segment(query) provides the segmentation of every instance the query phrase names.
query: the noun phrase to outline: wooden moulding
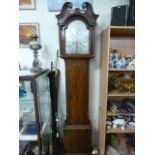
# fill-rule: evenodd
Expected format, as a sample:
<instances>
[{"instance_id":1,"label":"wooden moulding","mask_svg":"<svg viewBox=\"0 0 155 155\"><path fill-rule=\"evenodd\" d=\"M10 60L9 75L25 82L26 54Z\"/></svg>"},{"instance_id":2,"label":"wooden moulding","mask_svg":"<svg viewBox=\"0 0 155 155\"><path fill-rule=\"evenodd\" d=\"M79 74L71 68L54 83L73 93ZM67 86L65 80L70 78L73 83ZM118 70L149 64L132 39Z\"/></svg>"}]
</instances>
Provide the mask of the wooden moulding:
<instances>
[{"instance_id":1,"label":"wooden moulding","mask_svg":"<svg viewBox=\"0 0 155 155\"><path fill-rule=\"evenodd\" d=\"M126 127L123 131L120 127L118 128L111 128L106 131L106 133L135 133L135 129L131 129Z\"/></svg>"},{"instance_id":2,"label":"wooden moulding","mask_svg":"<svg viewBox=\"0 0 155 155\"><path fill-rule=\"evenodd\" d=\"M109 72L135 72L135 69L109 69Z\"/></svg>"},{"instance_id":3,"label":"wooden moulding","mask_svg":"<svg viewBox=\"0 0 155 155\"><path fill-rule=\"evenodd\" d=\"M111 26L110 29L111 33L110 31L110 36L113 37L133 37L131 38L135 37L135 27L129 27L123 26L125 27L121 26Z\"/></svg>"},{"instance_id":4,"label":"wooden moulding","mask_svg":"<svg viewBox=\"0 0 155 155\"><path fill-rule=\"evenodd\" d=\"M64 153L64 155L92 155L92 153Z\"/></svg>"},{"instance_id":5,"label":"wooden moulding","mask_svg":"<svg viewBox=\"0 0 155 155\"><path fill-rule=\"evenodd\" d=\"M110 35L110 28L107 28L102 35L102 47L101 47L103 52L102 55L101 65L100 82L100 101L99 116L99 153L100 155L104 155L105 151L105 142L106 134L105 136L106 130L106 125L105 127L106 121L106 116L107 110L106 112L107 106L107 98L108 82L108 66L109 48L110 40L108 39Z\"/></svg>"},{"instance_id":6,"label":"wooden moulding","mask_svg":"<svg viewBox=\"0 0 155 155\"><path fill-rule=\"evenodd\" d=\"M120 96L125 97L134 97L135 95L135 93L127 92L125 92L121 93L117 91L113 91L108 93L108 97L113 96L115 96L122 97Z\"/></svg>"}]
</instances>

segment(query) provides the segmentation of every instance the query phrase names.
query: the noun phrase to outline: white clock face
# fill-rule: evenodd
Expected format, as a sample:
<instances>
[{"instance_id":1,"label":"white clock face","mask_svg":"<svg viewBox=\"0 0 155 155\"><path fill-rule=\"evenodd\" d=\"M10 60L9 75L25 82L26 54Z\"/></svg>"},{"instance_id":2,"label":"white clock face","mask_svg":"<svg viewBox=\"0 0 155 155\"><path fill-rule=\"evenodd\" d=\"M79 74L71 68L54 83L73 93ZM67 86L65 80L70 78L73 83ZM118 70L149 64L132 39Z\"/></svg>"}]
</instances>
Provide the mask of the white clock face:
<instances>
[{"instance_id":1,"label":"white clock face","mask_svg":"<svg viewBox=\"0 0 155 155\"><path fill-rule=\"evenodd\" d=\"M89 30L87 28L85 23L80 20L76 20L71 22L66 30L65 46L65 50L67 54L88 54L89 52Z\"/></svg>"}]
</instances>

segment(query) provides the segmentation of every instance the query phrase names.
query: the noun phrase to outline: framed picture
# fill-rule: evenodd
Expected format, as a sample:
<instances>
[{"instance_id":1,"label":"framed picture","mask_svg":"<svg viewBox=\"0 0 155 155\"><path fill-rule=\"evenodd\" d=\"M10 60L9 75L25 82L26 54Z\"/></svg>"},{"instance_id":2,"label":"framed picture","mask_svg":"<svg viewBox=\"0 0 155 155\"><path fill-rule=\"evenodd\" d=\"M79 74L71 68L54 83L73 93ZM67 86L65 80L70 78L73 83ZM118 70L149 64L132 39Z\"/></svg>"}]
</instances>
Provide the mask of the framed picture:
<instances>
[{"instance_id":1,"label":"framed picture","mask_svg":"<svg viewBox=\"0 0 155 155\"><path fill-rule=\"evenodd\" d=\"M37 34L39 36L38 40L40 41L39 26L39 24L37 23L20 23L19 26L19 47L29 47L30 37L31 36L33 35L31 34Z\"/></svg>"},{"instance_id":2,"label":"framed picture","mask_svg":"<svg viewBox=\"0 0 155 155\"><path fill-rule=\"evenodd\" d=\"M48 0L48 11L60 11L61 10L64 3L67 2L71 2L73 4L73 8L78 8L82 9L82 3L84 2L88 2L92 4L93 2L93 0Z\"/></svg>"},{"instance_id":3,"label":"framed picture","mask_svg":"<svg viewBox=\"0 0 155 155\"><path fill-rule=\"evenodd\" d=\"M36 4L35 0L19 0L19 9L22 10L31 10L36 9Z\"/></svg>"}]
</instances>

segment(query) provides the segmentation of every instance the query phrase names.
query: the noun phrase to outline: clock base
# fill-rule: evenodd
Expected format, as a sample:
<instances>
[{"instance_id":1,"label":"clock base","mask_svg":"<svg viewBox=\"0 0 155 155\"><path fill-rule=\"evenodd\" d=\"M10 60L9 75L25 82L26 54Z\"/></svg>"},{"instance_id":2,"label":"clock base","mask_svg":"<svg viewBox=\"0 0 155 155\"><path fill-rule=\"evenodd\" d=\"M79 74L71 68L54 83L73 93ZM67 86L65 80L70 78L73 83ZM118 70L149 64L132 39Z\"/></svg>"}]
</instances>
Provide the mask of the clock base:
<instances>
[{"instance_id":1,"label":"clock base","mask_svg":"<svg viewBox=\"0 0 155 155\"><path fill-rule=\"evenodd\" d=\"M66 153L63 155L92 155L92 153Z\"/></svg>"},{"instance_id":2,"label":"clock base","mask_svg":"<svg viewBox=\"0 0 155 155\"><path fill-rule=\"evenodd\" d=\"M89 125L65 125L64 130L64 154L80 154L78 155L86 154L90 154L91 150L92 152L91 141L91 126Z\"/></svg>"}]
</instances>

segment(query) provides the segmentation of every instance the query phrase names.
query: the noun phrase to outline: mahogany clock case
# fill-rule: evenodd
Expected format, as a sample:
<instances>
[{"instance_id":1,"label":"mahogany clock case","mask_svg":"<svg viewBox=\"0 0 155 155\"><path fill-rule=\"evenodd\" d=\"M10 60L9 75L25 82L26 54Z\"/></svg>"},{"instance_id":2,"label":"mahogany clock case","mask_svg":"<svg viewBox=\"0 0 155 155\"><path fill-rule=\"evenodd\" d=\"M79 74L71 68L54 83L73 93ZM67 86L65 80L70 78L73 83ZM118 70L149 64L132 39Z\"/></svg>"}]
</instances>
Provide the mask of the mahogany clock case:
<instances>
[{"instance_id":1,"label":"mahogany clock case","mask_svg":"<svg viewBox=\"0 0 155 155\"><path fill-rule=\"evenodd\" d=\"M66 2L63 7L60 14L56 16L58 20L59 34L60 51L60 55L65 61L65 66L66 74L65 72L66 84L66 95L67 117L65 121L64 130L64 154L84 153L85 154L91 153L92 149L91 142L92 128L88 116L88 109L89 102L88 104L89 92L89 60L95 56L95 32L96 20L98 15L94 14L91 4L87 2L83 3L83 11L77 8L73 11L72 9L71 11L72 5L70 2ZM86 35L85 31L83 36L86 37L83 41L88 41L84 44L82 44L83 38L78 36L79 33L81 34L82 32L78 32L76 28L73 34L77 36L72 39L66 39L69 35L71 38L70 31L68 31L71 26L76 20L80 23L83 23L85 30L90 35ZM88 48L82 48L82 46L88 46ZM70 30L74 31L74 27ZM71 40L71 43L66 42ZM65 46L72 46L68 47Z\"/></svg>"}]
</instances>

